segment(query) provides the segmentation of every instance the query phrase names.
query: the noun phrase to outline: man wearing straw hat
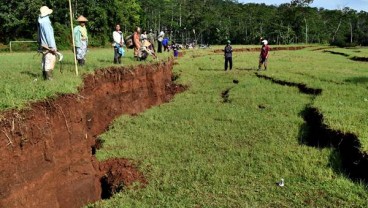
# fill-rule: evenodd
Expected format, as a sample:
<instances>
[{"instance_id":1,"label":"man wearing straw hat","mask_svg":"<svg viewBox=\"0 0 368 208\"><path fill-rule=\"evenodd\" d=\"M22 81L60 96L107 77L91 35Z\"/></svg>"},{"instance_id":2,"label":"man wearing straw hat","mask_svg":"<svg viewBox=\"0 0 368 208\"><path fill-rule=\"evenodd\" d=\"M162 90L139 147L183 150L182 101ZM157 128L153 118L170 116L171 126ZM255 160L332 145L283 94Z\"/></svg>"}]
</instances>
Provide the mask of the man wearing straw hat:
<instances>
[{"instance_id":1,"label":"man wearing straw hat","mask_svg":"<svg viewBox=\"0 0 368 208\"><path fill-rule=\"evenodd\" d=\"M49 16L53 11L46 6L42 6L40 9L40 14L38 18L38 25L39 23L38 32L38 40L40 48L38 49L43 53L42 60L42 68L43 78L46 80L52 80L52 72L55 66L57 49L54 36L54 32Z\"/></svg>"},{"instance_id":2,"label":"man wearing straw hat","mask_svg":"<svg viewBox=\"0 0 368 208\"><path fill-rule=\"evenodd\" d=\"M76 59L78 60L78 64L82 67L85 63L85 57L87 52L88 38L86 26L86 22L89 21L82 15L78 17L77 21L78 21L80 25L76 26L73 30L75 43L76 53Z\"/></svg>"}]
</instances>

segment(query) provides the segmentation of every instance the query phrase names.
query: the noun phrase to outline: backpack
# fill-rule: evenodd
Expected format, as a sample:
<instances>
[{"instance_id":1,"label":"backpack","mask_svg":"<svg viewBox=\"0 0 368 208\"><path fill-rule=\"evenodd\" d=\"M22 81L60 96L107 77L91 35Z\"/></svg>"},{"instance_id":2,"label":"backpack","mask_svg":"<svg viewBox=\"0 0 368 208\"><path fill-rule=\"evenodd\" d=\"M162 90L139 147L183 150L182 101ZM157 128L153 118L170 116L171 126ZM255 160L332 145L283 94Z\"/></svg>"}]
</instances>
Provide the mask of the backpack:
<instances>
[{"instance_id":1,"label":"backpack","mask_svg":"<svg viewBox=\"0 0 368 208\"><path fill-rule=\"evenodd\" d=\"M133 34L132 34L128 36L127 36L125 40L126 47L131 49L134 48Z\"/></svg>"}]
</instances>

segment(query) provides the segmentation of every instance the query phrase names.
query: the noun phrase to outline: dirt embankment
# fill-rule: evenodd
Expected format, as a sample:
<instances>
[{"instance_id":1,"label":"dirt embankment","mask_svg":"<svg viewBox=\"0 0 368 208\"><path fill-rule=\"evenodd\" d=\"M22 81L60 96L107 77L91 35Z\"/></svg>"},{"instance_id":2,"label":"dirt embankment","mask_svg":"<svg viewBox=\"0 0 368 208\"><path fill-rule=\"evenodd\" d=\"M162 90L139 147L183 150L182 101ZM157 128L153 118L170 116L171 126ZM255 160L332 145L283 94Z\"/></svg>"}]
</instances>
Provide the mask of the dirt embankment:
<instances>
[{"instance_id":1,"label":"dirt embankment","mask_svg":"<svg viewBox=\"0 0 368 208\"><path fill-rule=\"evenodd\" d=\"M290 46L288 47L271 47L271 51L290 50L300 50L308 47L310 46ZM258 48L235 48L234 47L233 52L258 52L260 51L260 47ZM215 52L213 53L223 53L223 49L217 49L213 51Z\"/></svg>"},{"instance_id":2,"label":"dirt embankment","mask_svg":"<svg viewBox=\"0 0 368 208\"><path fill-rule=\"evenodd\" d=\"M95 142L98 135L104 132L115 118L122 114L136 114L150 107L169 101L175 93L183 91L184 87L173 84L172 79L172 69L173 63L170 59L168 62L147 66L139 66L135 68L112 68L97 70L93 75L89 75L84 78L84 86L80 88L78 94L68 94L44 101L31 104L29 108L21 111L11 110L1 114L0 129L0 207L79 207L109 196L116 190L128 185L134 181L146 182L142 174L138 172L133 163L127 160L112 159L101 163L93 156Z\"/></svg>"}]
</instances>

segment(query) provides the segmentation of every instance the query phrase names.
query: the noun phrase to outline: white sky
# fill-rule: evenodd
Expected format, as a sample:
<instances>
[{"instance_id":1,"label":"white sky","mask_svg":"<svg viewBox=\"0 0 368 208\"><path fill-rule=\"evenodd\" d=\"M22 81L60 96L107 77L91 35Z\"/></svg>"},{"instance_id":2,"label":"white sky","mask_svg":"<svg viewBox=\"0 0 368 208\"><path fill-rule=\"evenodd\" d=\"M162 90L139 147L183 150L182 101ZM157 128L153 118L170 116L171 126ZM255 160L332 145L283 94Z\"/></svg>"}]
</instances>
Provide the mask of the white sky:
<instances>
[{"instance_id":1,"label":"white sky","mask_svg":"<svg viewBox=\"0 0 368 208\"><path fill-rule=\"evenodd\" d=\"M363 10L367 12L368 12L368 0L314 0L314 2L309 6L316 7L322 7L326 9L340 9L344 7L349 7L355 10L359 11ZM282 3L289 3L292 1L288 0L266 0L268 1L262 0L237 0L241 3L264 3L268 5L278 5Z\"/></svg>"}]
</instances>

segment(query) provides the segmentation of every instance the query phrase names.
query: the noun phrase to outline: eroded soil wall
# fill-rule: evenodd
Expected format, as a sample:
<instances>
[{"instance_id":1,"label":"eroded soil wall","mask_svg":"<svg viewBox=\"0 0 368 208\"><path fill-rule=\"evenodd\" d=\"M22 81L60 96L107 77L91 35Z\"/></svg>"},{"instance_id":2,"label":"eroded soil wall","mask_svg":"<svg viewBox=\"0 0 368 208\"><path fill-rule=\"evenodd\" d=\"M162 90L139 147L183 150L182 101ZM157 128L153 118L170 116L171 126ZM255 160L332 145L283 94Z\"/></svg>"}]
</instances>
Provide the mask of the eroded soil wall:
<instances>
[{"instance_id":1,"label":"eroded soil wall","mask_svg":"<svg viewBox=\"0 0 368 208\"><path fill-rule=\"evenodd\" d=\"M20 111L13 110L2 113L0 127L0 207L80 207L88 203L101 199L101 178L103 173L100 169L100 164L92 154L92 146L94 145L96 136L104 132L115 118L122 114L135 114L141 112L150 107L170 100L175 92L181 90L174 86L171 79L173 62L169 60L168 62L154 65L139 66L135 68L112 68L97 70L93 75L87 75L84 79L84 86L80 88L78 94L60 95L53 99L31 104L28 109Z\"/></svg>"}]
</instances>

